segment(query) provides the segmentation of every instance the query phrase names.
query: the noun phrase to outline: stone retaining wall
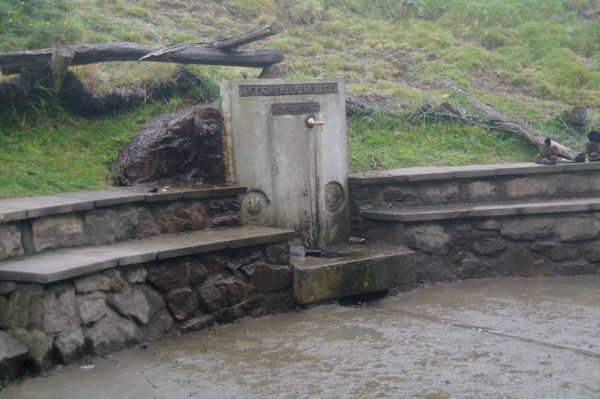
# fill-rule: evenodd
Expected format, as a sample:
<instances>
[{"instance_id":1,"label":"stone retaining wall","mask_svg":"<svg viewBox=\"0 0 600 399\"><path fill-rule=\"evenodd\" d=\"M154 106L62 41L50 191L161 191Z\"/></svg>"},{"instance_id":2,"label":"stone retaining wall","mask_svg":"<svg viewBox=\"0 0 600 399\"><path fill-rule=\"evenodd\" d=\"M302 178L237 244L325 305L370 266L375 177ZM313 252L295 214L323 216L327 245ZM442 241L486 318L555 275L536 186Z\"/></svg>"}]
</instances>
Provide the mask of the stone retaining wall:
<instances>
[{"instance_id":1,"label":"stone retaining wall","mask_svg":"<svg viewBox=\"0 0 600 399\"><path fill-rule=\"evenodd\" d=\"M412 223L398 223L390 222L368 223L355 227L355 234L366 237L370 242L389 242L395 244L405 244L417 253L417 280L434 282L458 279L509 276L537 276L594 274L600 272L600 211L536 216L517 216L490 218L468 218L434 222Z\"/></svg>"},{"instance_id":2,"label":"stone retaining wall","mask_svg":"<svg viewBox=\"0 0 600 399\"><path fill-rule=\"evenodd\" d=\"M351 200L354 213L359 209L435 205L466 203L476 203L529 200L534 199L554 199L578 197L582 198L600 196L600 170L591 170L574 173L555 173L482 177L478 178L462 178L425 181L408 181L367 184L358 184L351 179Z\"/></svg>"},{"instance_id":3,"label":"stone retaining wall","mask_svg":"<svg viewBox=\"0 0 600 399\"><path fill-rule=\"evenodd\" d=\"M130 346L182 333L191 332L219 323L230 322L245 316L254 316L292 309L292 269L289 256L289 246L287 242L208 253L200 255L107 270L54 284L42 285L0 281L0 328L18 339L29 348L36 369L48 368L57 363L68 363L88 355L99 355Z\"/></svg>"},{"instance_id":4,"label":"stone retaining wall","mask_svg":"<svg viewBox=\"0 0 600 399\"><path fill-rule=\"evenodd\" d=\"M0 224L0 260L41 252L45 250L77 246L110 244L114 242L147 237L165 233L199 230L206 228L232 226L240 225L239 213L240 205L238 197L228 197L165 202L146 202L116 206L60 215L47 216L21 221Z\"/></svg>"}]
</instances>

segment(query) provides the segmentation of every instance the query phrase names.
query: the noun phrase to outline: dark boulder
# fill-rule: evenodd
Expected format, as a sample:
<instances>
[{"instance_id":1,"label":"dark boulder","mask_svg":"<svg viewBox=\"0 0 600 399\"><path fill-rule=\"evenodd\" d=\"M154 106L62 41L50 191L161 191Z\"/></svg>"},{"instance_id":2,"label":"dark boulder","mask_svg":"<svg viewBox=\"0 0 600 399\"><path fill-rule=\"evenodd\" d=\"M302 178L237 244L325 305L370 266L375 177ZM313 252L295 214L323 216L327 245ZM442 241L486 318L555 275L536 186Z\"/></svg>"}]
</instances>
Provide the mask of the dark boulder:
<instances>
[{"instance_id":1,"label":"dark boulder","mask_svg":"<svg viewBox=\"0 0 600 399\"><path fill-rule=\"evenodd\" d=\"M175 182L220 183L225 181L225 165L223 157L223 118L219 109L211 105L197 105L155 118L148 123L145 129L137 133L120 151L112 170L122 184L130 185L164 181Z\"/></svg>"}]
</instances>

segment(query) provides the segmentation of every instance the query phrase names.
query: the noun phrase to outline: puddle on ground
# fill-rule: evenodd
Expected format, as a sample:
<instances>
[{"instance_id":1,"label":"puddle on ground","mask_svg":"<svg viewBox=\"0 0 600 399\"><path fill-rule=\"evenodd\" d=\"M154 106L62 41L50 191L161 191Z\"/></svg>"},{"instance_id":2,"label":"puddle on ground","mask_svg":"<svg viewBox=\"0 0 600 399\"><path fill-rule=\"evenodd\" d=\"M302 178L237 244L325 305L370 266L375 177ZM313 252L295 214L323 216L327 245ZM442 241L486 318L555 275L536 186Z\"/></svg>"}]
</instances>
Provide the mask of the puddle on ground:
<instances>
[{"instance_id":1,"label":"puddle on ground","mask_svg":"<svg viewBox=\"0 0 600 399\"><path fill-rule=\"evenodd\" d=\"M149 345L146 349L129 350L95 360L93 369L81 370L78 365L70 366L47 377L36 377L12 385L0 392L0 398L360 398L527 398L531 397L582 398L600 397L600 277L566 278L475 280L434 286L394 296L362 306L323 305L298 313L288 313L252 319Z\"/></svg>"}]
</instances>

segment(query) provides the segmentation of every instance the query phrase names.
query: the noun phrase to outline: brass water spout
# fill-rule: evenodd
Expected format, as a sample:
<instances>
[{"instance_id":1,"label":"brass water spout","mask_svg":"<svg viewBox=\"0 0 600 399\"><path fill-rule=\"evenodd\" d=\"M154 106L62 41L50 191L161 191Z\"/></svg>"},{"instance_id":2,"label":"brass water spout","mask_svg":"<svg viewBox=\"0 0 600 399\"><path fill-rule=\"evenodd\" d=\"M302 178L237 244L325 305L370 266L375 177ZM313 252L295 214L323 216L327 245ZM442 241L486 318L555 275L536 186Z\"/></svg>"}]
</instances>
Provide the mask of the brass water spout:
<instances>
[{"instance_id":1,"label":"brass water spout","mask_svg":"<svg viewBox=\"0 0 600 399\"><path fill-rule=\"evenodd\" d=\"M321 126L325 124L325 121L316 120L315 117L312 116L308 118L307 119L305 123L306 123L307 127L312 128L315 126Z\"/></svg>"}]
</instances>

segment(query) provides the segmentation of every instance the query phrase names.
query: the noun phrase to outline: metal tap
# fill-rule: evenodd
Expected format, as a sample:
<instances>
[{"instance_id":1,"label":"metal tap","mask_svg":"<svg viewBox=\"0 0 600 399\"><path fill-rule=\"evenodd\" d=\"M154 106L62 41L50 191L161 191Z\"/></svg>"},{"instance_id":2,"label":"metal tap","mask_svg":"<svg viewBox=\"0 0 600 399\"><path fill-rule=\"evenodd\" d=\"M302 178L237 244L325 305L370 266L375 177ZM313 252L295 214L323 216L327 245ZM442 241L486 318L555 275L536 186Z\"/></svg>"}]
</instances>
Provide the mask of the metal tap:
<instances>
[{"instance_id":1,"label":"metal tap","mask_svg":"<svg viewBox=\"0 0 600 399\"><path fill-rule=\"evenodd\" d=\"M306 120L305 123L308 128L312 128L316 126L321 126L325 124L325 121L323 121L317 120L315 116L314 115L310 115Z\"/></svg>"}]
</instances>

